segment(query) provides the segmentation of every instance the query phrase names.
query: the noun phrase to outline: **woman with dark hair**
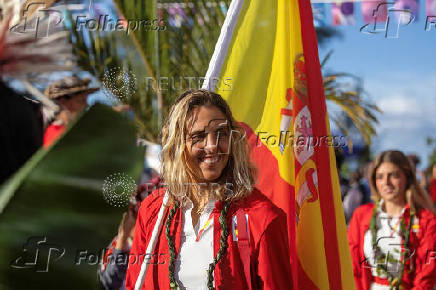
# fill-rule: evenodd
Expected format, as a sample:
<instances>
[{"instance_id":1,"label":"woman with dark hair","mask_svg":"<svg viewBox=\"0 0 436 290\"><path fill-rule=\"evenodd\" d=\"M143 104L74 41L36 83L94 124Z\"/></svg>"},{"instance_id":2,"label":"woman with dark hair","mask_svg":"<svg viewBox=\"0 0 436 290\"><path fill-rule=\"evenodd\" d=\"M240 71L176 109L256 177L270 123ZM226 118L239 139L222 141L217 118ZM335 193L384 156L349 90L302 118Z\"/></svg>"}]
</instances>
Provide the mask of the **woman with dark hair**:
<instances>
[{"instance_id":1,"label":"woman with dark hair","mask_svg":"<svg viewBox=\"0 0 436 290\"><path fill-rule=\"evenodd\" d=\"M130 256L126 282L126 289L292 289L292 284L286 214L274 205L254 187L256 172L249 158L248 146L241 128L234 119L228 105L220 95L204 90L184 92L171 108L162 132L162 166L161 173L166 186L163 190L155 192L144 200L139 211Z\"/></svg>"},{"instance_id":2,"label":"woman with dark hair","mask_svg":"<svg viewBox=\"0 0 436 290\"><path fill-rule=\"evenodd\" d=\"M356 209L351 220L348 231L348 238L352 256L354 276L357 289L433 289L436 283L436 261L434 255L436 248L436 218L434 214L435 210L428 196L418 184L413 168L409 160L401 151L383 151L374 162L370 174L370 181L372 196L375 204L367 204Z\"/></svg>"}]
</instances>

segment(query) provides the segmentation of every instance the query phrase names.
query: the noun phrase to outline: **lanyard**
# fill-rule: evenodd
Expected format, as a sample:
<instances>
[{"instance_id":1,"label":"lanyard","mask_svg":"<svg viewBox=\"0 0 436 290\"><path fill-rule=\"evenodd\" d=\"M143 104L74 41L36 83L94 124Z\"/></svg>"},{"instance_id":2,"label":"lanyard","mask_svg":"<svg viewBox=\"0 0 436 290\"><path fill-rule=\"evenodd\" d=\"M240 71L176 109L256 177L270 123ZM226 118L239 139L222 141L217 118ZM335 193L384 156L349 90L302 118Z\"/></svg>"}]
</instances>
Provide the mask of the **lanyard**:
<instances>
[{"instance_id":1,"label":"lanyard","mask_svg":"<svg viewBox=\"0 0 436 290\"><path fill-rule=\"evenodd\" d=\"M391 227L391 232L390 237L393 237L393 234L396 232L397 228L399 225L404 215L404 211L398 218L398 220L395 224L394 227ZM388 224L389 226L389 221Z\"/></svg>"},{"instance_id":2,"label":"lanyard","mask_svg":"<svg viewBox=\"0 0 436 290\"><path fill-rule=\"evenodd\" d=\"M200 238L204 231L205 230L207 229L210 224L210 223L213 218L213 213L211 213L208 219L202 228L199 232L197 236L195 241L198 242Z\"/></svg>"},{"instance_id":3,"label":"lanyard","mask_svg":"<svg viewBox=\"0 0 436 290\"><path fill-rule=\"evenodd\" d=\"M393 237L393 235L396 231L399 224L401 220L401 217L400 217L392 229L390 236L391 237Z\"/></svg>"}]
</instances>

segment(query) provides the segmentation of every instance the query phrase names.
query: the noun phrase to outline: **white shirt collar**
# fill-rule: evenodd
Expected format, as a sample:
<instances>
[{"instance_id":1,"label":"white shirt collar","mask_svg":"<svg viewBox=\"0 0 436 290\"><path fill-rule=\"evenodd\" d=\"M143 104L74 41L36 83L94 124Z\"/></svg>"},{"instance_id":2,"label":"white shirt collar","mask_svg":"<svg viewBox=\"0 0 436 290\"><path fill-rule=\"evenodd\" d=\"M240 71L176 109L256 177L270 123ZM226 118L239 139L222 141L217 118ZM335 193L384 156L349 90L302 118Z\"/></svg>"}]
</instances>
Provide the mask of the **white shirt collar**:
<instances>
[{"instance_id":1,"label":"white shirt collar","mask_svg":"<svg viewBox=\"0 0 436 290\"><path fill-rule=\"evenodd\" d=\"M216 200L214 198L210 197L208 203L205 205L204 209L205 213L206 211L210 211L210 212L215 208ZM188 198L186 198L184 209L191 209L193 208L193 204L191 200Z\"/></svg>"},{"instance_id":2,"label":"white shirt collar","mask_svg":"<svg viewBox=\"0 0 436 290\"><path fill-rule=\"evenodd\" d=\"M383 199L380 199L380 201L379 206L377 210L378 214L382 217L396 218L401 217L404 213L406 207L403 207L401 211L398 215L392 217L387 214L388 213L383 210L383 206L385 202Z\"/></svg>"}]
</instances>

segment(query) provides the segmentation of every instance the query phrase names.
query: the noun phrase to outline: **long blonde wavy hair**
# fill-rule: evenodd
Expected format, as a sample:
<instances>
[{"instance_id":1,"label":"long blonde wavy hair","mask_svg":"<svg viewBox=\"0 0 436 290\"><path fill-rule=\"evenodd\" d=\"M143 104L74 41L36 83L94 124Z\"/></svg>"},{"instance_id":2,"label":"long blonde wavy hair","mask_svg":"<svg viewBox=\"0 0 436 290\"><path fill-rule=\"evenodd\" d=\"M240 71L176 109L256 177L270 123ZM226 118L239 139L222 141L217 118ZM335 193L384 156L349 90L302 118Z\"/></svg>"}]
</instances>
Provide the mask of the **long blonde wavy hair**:
<instances>
[{"instance_id":1,"label":"long blonde wavy hair","mask_svg":"<svg viewBox=\"0 0 436 290\"><path fill-rule=\"evenodd\" d=\"M186 157L187 149L186 141L189 130L193 122L193 109L204 106L210 106L218 108L225 116L232 132L238 132L238 137L234 137L230 139L230 156L217 185L212 188L209 194L218 200L225 201L234 201L242 198L248 195L252 192L256 179L256 170L249 157L249 151L244 129L237 123L233 117L229 107L225 100L218 94L201 89L199 90L189 90L181 94L170 109L168 116L162 130L162 153L161 173L167 188L171 200L175 200L186 201L185 197L202 201L201 192L194 187L186 184L198 184L198 172L191 168Z\"/></svg>"},{"instance_id":2,"label":"long blonde wavy hair","mask_svg":"<svg viewBox=\"0 0 436 290\"><path fill-rule=\"evenodd\" d=\"M380 193L377 191L376 184L376 172L380 165L385 162L389 162L392 163L401 169L405 175L407 180L405 194L406 201L412 210L418 210L424 208L436 213L433 203L428 195L419 184L416 178L414 168L409 160L401 151L394 150L390 150L379 153L372 165L369 178L371 190L371 198L376 202L381 199Z\"/></svg>"}]
</instances>

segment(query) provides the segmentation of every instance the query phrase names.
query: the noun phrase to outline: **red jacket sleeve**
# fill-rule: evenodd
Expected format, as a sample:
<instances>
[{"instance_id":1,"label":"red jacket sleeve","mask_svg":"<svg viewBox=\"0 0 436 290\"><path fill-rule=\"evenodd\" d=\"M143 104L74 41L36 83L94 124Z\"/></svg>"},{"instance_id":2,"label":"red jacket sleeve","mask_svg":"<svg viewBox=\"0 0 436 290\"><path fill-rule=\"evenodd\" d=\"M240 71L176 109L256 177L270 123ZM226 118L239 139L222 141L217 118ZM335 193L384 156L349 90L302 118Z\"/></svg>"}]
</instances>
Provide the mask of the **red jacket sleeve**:
<instances>
[{"instance_id":1,"label":"red jacket sleeve","mask_svg":"<svg viewBox=\"0 0 436 290\"><path fill-rule=\"evenodd\" d=\"M352 259L353 270L354 278L357 290L364 289L362 282L362 258L360 252L362 247L360 237L360 226L359 228L360 223L359 219L360 215L359 214L360 210L358 208L352 216L347 233L348 241Z\"/></svg>"},{"instance_id":2,"label":"red jacket sleeve","mask_svg":"<svg viewBox=\"0 0 436 290\"><path fill-rule=\"evenodd\" d=\"M435 257L436 245L436 217L429 211L425 212L426 217L423 221L419 223L422 231L422 235L419 240L419 245L416 251L416 264L415 277L413 281L413 289L433 289L436 283L436 261Z\"/></svg>"},{"instance_id":3,"label":"red jacket sleeve","mask_svg":"<svg viewBox=\"0 0 436 290\"><path fill-rule=\"evenodd\" d=\"M129 257L129 263L126 278L126 289L134 289L143 261L147 254L146 249L151 235L150 231L150 227L153 227L157 217L157 211L160 209L159 196L155 191L154 193L148 196L141 204L136 221L133 241Z\"/></svg>"},{"instance_id":4,"label":"red jacket sleeve","mask_svg":"<svg viewBox=\"0 0 436 290\"><path fill-rule=\"evenodd\" d=\"M293 285L290 262L289 244L287 230L287 222L285 214L281 214L269 224L259 240L257 267L257 278L259 289L292 289Z\"/></svg>"},{"instance_id":5,"label":"red jacket sleeve","mask_svg":"<svg viewBox=\"0 0 436 290\"><path fill-rule=\"evenodd\" d=\"M143 206L139 210L136 222L134 236L129 259L129 264L126 277L126 289L134 289L137 278L139 274L144 257L143 256L146 250L146 233L145 229L144 222Z\"/></svg>"}]
</instances>

